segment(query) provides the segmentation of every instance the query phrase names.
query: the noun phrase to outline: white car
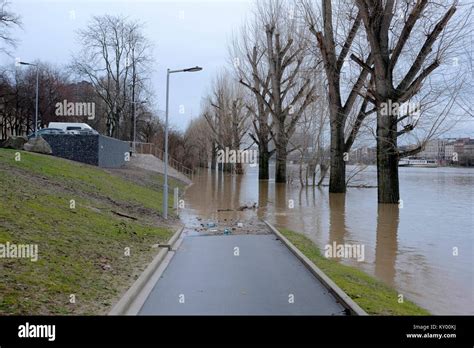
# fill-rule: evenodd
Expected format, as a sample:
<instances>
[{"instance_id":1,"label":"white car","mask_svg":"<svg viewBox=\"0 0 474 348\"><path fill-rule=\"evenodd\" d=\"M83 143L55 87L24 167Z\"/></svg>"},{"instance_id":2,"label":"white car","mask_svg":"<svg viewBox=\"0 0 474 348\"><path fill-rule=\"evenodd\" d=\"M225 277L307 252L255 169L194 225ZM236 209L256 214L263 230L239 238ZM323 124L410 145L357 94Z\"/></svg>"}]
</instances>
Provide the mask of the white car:
<instances>
[{"instance_id":1,"label":"white car","mask_svg":"<svg viewBox=\"0 0 474 348\"><path fill-rule=\"evenodd\" d=\"M66 134L98 134L98 132L96 131L86 123L70 123L54 122L50 122L48 126L48 128L54 128L63 130Z\"/></svg>"}]
</instances>

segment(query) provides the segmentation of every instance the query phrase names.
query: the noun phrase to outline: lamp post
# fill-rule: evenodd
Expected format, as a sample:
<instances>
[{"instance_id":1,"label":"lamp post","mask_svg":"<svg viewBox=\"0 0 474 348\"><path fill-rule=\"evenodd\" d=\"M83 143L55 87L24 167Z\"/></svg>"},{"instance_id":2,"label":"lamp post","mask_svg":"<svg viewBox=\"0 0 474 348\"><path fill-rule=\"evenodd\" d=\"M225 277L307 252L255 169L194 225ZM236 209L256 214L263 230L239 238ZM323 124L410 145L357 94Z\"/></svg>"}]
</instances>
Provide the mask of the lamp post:
<instances>
[{"instance_id":1,"label":"lamp post","mask_svg":"<svg viewBox=\"0 0 474 348\"><path fill-rule=\"evenodd\" d=\"M36 64L25 62L21 62L21 61L17 64L24 65L35 66L36 68L36 93L35 112L35 119L34 136L36 139L37 135L38 115L38 109L39 81L39 68L38 64Z\"/></svg>"},{"instance_id":2,"label":"lamp post","mask_svg":"<svg viewBox=\"0 0 474 348\"><path fill-rule=\"evenodd\" d=\"M202 70L202 67L196 66L194 67L185 69L177 70L173 70L167 69L166 94L166 102L165 139L165 148L164 161L165 165L164 174L163 199L163 216L166 220L168 216L168 126L169 104L169 84L170 74L174 73L187 72L197 72Z\"/></svg>"}]
</instances>

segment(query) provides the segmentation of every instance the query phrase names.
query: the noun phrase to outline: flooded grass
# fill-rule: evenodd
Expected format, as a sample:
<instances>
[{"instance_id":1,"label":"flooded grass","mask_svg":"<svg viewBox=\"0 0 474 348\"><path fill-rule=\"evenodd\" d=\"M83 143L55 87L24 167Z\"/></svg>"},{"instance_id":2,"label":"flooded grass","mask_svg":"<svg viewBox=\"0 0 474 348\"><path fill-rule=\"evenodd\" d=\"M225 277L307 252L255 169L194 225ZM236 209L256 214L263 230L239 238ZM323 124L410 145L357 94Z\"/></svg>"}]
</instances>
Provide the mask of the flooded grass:
<instances>
[{"instance_id":1,"label":"flooded grass","mask_svg":"<svg viewBox=\"0 0 474 348\"><path fill-rule=\"evenodd\" d=\"M405 298L402 304L398 302L398 292L384 283L356 268L344 265L336 261L325 258L320 252L318 248L310 239L299 233L283 228L279 228L280 232L329 277L359 305L363 309L370 315L430 315L428 311L418 306Z\"/></svg>"}]
</instances>

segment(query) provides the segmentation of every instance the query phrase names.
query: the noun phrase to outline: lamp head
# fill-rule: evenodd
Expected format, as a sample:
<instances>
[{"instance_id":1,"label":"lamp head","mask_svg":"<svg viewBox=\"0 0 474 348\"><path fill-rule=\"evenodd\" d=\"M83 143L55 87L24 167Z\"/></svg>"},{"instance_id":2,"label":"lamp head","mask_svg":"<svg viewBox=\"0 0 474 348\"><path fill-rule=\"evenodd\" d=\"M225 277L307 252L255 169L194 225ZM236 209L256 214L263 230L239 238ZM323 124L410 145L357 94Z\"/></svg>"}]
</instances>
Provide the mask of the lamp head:
<instances>
[{"instance_id":1,"label":"lamp head","mask_svg":"<svg viewBox=\"0 0 474 348\"><path fill-rule=\"evenodd\" d=\"M185 72L197 72L203 70L203 68L198 66L197 66L190 68L182 70Z\"/></svg>"}]
</instances>

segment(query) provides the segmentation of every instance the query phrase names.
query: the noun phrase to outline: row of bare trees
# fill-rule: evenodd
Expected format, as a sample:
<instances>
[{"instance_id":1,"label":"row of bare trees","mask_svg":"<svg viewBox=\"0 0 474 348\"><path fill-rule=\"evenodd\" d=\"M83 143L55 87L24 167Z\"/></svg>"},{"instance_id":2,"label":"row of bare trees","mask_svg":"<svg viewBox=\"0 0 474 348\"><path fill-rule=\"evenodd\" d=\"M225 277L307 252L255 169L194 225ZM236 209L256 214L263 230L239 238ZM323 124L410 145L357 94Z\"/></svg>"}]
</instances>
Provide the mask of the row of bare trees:
<instances>
[{"instance_id":1,"label":"row of bare trees","mask_svg":"<svg viewBox=\"0 0 474 348\"><path fill-rule=\"evenodd\" d=\"M11 135L22 135L29 134L34 128L36 77L36 67L30 67L23 69L7 66L0 69L0 138L4 139ZM93 89L88 83L72 83L64 71L56 67L43 63L38 62L39 100L38 106L40 118L39 128L49 125L48 123L57 119L56 112L56 103L65 100L73 102L82 100L95 101L95 94ZM100 104L97 104L96 112L101 113ZM97 127L97 120L88 121ZM80 117L72 117L73 120L82 121Z\"/></svg>"},{"instance_id":2,"label":"row of bare trees","mask_svg":"<svg viewBox=\"0 0 474 348\"><path fill-rule=\"evenodd\" d=\"M107 15L94 17L86 28L77 33L82 49L72 56L72 62L64 67L53 66L45 62L35 61L36 66L14 66L10 51L17 42L11 35L11 28L21 26L20 17L9 10L8 1L1 1L0 6L0 35L2 55L11 61L0 69L0 138L5 138L10 135L26 135L34 129L33 118L35 111L35 82L37 69L39 78L39 128L45 127L52 121L87 122L101 133L125 140L133 140L135 123L139 140L150 141L158 138L160 124L157 114L151 107L153 94L148 85L149 75L152 69L151 46L143 34L143 27L140 23L121 16L111 16ZM67 116L67 120L55 114L56 104L65 101L72 102L91 102L95 104L95 112L97 116L93 119Z\"/></svg>"},{"instance_id":3,"label":"row of bare trees","mask_svg":"<svg viewBox=\"0 0 474 348\"><path fill-rule=\"evenodd\" d=\"M185 134L176 134L182 159L194 166L209 162L203 158L209 156L212 168L216 166L216 153L220 148L241 149L257 146L259 155L259 179L269 179L269 158L275 157L275 180L282 183L288 180L287 162L290 155L299 159L300 173L306 168L306 177L315 177L318 167L321 185L329 165L329 191L335 193L346 192L346 163L351 149L357 141L371 136L377 145L378 199L382 203L397 203L399 199L398 162L401 157L412 155L422 150L427 140L445 131L455 109L463 111L472 109L466 105L466 87L471 86L472 71L466 72L473 63L452 65L460 59L460 51L473 42L466 41L473 7L466 7L453 0L442 2L430 0L300 0L296 2L281 0L263 0L257 2L252 14L231 41L229 47L230 67L217 75L204 102L200 119L193 121ZM140 140L160 142L160 124L154 111L142 103L151 100L153 93L147 85L152 68L151 47L140 23L120 16L97 16L77 35L83 49L72 58L72 63L63 71L38 62L41 75L40 118L44 126L51 116L55 99L74 99L71 88L81 89L81 98L92 98L102 116L94 127L107 134L121 139L132 140L135 122ZM14 69L2 69L0 85L2 132L25 132L31 129L33 68L20 73ZM11 26L20 24L19 18L7 10L3 0L0 12L0 38L8 48L15 42L8 35ZM224 170L242 172L242 165L222 165ZM416 110L397 108L405 104L417 105Z\"/></svg>"},{"instance_id":4,"label":"row of bare trees","mask_svg":"<svg viewBox=\"0 0 474 348\"><path fill-rule=\"evenodd\" d=\"M324 145L326 121L329 121L330 192L341 193L347 189L346 164L351 149L360 137L375 139L377 146L378 196L379 203L395 203L399 202L398 162L400 158L417 154L429 139L440 134L447 129L458 94L469 83L470 74L465 74L467 66L451 66L452 58L459 59L459 53L466 41L472 7L456 11L460 6L456 0L444 2L425 0L410 1L392 0L351 1L343 0L301 0L296 3L282 0L257 2L253 14L230 43L232 73L226 75L225 89L221 78L216 79L209 101L204 108L203 115L211 129L212 137L210 151L227 146L238 147L243 142L232 142L230 121L226 121L232 113L233 100L239 100L240 121L248 123L248 138L259 147L259 179L269 179L269 158L275 154L275 182L287 182L287 158L295 150L300 158L300 173L303 173L303 161L313 176L317 165L325 173ZM236 97L224 90L236 90L239 84L246 89ZM417 105L413 108L403 109L402 105Z\"/></svg>"},{"instance_id":5,"label":"row of bare trees","mask_svg":"<svg viewBox=\"0 0 474 348\"><path fill-rule=\"evenodd\" d=\"M231 54L236 77L242 85L246 87L254 98L248 107L253 116L253 138L259 148L260 172L259 179L269 179L268 165L270 156L275 152L276 161L275 174L275 182L287 182L287 155L296 149L291 146L290 141L297 128L299 121L307 109L318 97L316 93L316 81L313 75L319 61L309 54L310 49L306 34L306 29L300 25L291 3L280 1L273 2L261 2L257 4L253 18L243 26L239 37L234 38L231 47ZM270 149L269 144L271 140L274 148Z\"/></svg>"},{"instance_id":6,"label":"row of bare trees","mask_svg":"<svg viewBox=\"0 0 474 348\"><path fill-rule=\"evenodd\" d=\"M211 140L211 168L215 168L217 164L217 155L216 153L218 149L240 149L249 127L248 121L249 117L249 112L246 107L245 95L242 87L232 81L232 79L228 72L224 71L214 79L212 90L204 101L202 116L205 119L210 130ZM235 163L235 165L228 163L220 163L225 171L233 171L237 174L242 174L243 170L242 163Z\"/></svg>"}]
</instances>

